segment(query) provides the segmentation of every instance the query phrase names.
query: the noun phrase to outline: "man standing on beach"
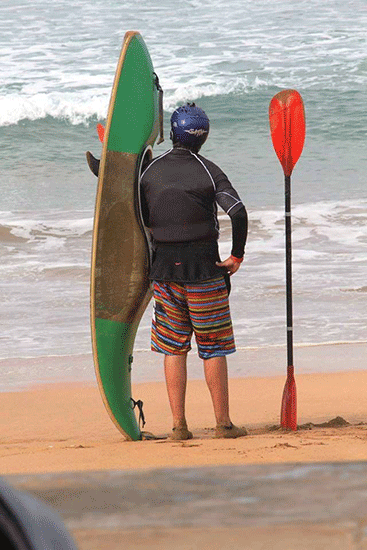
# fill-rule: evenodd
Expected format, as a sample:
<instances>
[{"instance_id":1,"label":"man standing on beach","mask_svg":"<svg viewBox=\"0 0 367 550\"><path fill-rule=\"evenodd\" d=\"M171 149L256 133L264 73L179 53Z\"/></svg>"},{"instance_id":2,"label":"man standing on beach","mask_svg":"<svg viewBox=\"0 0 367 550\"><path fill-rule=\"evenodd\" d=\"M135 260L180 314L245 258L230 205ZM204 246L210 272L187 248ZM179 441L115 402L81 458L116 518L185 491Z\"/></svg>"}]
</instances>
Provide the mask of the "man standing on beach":
<instances>
[{"instance_id":1,"label":"man standing on beach","mask_svg":"<svg viewBox=\"0 0 367 550\"><path fill-rule=\"evenodd\" d=\"M209 120L205 112L194 104L187 104L176 109L171 118L171 137L174 147L152 161L143 173L141 180L143 217L146 225L151 230L154 252L150 278L153 282L155 304L152 326L152 350L164 354L165 377L173 421L172 439L179 440L192 439L192 434L188 429L185 414L185 401L187 378L187 354L191 347L191 336L195 333L199 356L204 362L205 379L211 395L216 421L216 437L235 438L246 435L246 430L233 426L229 414L228 377L226 355L236 352L229 306L230 276L238 270L243 259L248 226L246 209L225 174L215 164L198 154L209 133ZM221 263L218 248L219 226L217 218L217 203L230 216L232 224L232 249L230 257Z\"/></svg>"}]
</instances>

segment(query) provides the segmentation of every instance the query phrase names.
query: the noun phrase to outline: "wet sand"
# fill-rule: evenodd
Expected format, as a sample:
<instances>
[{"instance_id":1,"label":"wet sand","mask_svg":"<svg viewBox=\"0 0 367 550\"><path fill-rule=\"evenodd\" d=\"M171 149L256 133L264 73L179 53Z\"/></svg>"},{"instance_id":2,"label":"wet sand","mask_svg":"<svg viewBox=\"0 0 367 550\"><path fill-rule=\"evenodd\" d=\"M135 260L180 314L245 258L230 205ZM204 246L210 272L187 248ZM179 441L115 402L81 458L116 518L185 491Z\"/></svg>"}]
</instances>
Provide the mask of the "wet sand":
<instances>
[{"instance_id":1,"label":"wet sand","mask_svg":"<svg viewBox=\"0 0 367 550\"><path fill-rule=\"evenodd\" d=\"M189 426L194 434L194 439L186 442L175 442L168 439L153 441L126 442L109 418L95 382L57 383L33 386L25 390L0 393L1 448L0 453L0 471L4 474L177 467L237 464L366 460L367 454L367 372L362 370L311 374L296 374L299 431L289 433L278 429L281 399L286 376L230 378L230 406L233 423L248 428L249 436L235 440L218 440L214 438L214 420L209 393L203 380L189 380L187 394L187 415ZM171 419L164 381L133 384L133 398L142 400L147 423L143 429L166 439L171 430ZM365 346L359 345L353 347L356 356L360 355L360 366L363 367ZM346 420L322 426L338 417ZM325 349L318 350L319 358L326 353ZM243 354L238 352L236 361L243 359ZM341 347L339 355L343 357Z\"/></svg>"},{"instance_id":2,"label":"wet sand","mask_svg":"<svg viewBox=\"0 0 367 550\"><path fill-rule=\"evenodd\" d=\"M126 442L111 421L104 407L98 387L91 377L85 381L42 384L0 393L0 417L1 429L0 472L10 484L43 500L58 511L81 550L126 548L210 549L256 550L262 548L361 550L367 547L366 528L365 483L367 456L367 371L342 369L364 367L366 344L298 348L296 373L299 429L294 433L279 429L279 414L285 375L259 377L253 376L230 378L230 402L232 419L238 425L246 426L250 435L236 440L219 440L214 438L214 420L209 393L203 380L189 380L187 394L187 418L195 439L183 442L170 441L171 419L164 380L133 384L133 398L143 400L147 423L144 429L162 438L154 441ZM230 373L237 373L248 363L256 372L262 372L262 366L283 359L284 350L274 349L270 352L239 351L231 361ZM52 370L59 376L65 361L52 358ZM191 361L192 372L199 372L199 362L193 357ZM141 353L136 365L143 369L146 356ZM310 373L315 366L326 369L324 373ZM79 361L87 366L88 357L80 357ZM36 364L25 360L18 367ZM146 354L150 361L157 362L157 357ZM152 366L159 372L159 363Z\"/></svg>"}]
</instances>

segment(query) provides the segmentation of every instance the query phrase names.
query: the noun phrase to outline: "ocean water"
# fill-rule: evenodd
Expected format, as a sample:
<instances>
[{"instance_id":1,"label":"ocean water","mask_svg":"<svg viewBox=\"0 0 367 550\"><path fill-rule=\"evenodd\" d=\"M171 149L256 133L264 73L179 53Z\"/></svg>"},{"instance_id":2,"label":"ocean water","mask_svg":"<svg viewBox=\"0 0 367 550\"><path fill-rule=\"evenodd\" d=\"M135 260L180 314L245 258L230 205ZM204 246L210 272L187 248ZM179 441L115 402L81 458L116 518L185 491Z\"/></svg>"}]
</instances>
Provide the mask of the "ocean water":
<instances>
[{"instance_id":1,"label":"ocean water","mask_svg":"<svg viewBox=\"0 0 367 550\"><path fill-rule=\"evenodd\" d=\"M169 116L173 108L182 102L195 100L211 118L211 133L201 153L221 166L235 186L248 210L250 222L245 262L232 281L231 306L238 348L285 345L284 175L271 144L267 111L271 97L283 88L296 88L301 94L305 103L307 135L304 150L292 176L294 341L303 343L366 341L367 279L367 5L365 1L319 0L256 0L184 0L180 2L144 0L137 2L116 0L33 0L14 0L0 5L0 143L1 153L0 204L0 283L1 309L0 358L83 354L91 352L89 320L89 275L96 178L87 170L85 150L101 155L95 124L105 121L114 74L125 30L140 30L147 44L164 91L166 142L156 148L157 154L169 148ZM151 309L149 305L138 332L135 349L148 349ZM230 232L224 215L222 221L221 253L224 257L230 253Z\"/></svg>"}]
</instances>

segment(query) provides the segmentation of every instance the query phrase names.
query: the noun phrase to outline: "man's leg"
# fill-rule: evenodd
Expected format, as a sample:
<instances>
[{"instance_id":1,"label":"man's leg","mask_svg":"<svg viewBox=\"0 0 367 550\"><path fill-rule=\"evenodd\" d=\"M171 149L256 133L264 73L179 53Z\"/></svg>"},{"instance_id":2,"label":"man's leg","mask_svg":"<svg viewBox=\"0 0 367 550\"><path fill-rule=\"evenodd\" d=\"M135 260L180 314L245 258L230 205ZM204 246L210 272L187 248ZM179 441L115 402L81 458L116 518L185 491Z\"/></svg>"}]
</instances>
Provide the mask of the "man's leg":
<instances>
[{"instance_id":1,"label":"man's leg","mask_svg":"<svg viewBox=\"0 0 367 550\"><path fill-rule=\"evenodd\" d=\"M187 379L187 354L182 355L165 355L164 363L167 391L173 419L173 429L170 438L176 440L183 440L190 439L194 436L192 434L188 429L185 414L185 402Z\"/></svg>"},{"instance_id":2,"label":"man's leg","mask_svg":"<svg viewBox=\"0 0 367 550\"><path fill-rule=\"evenodd\" d=\"M204 359L204 363L205 379L211 395L217 425L226 426L232 425L229 415L229 403L228 380L228 373L226 357L215 357L208 359Z\"/></svg>"},{"instance_id":3,"label":"man's leg","mask_svg":"<svg viewBox=\"0 0 367 550\"><path fill-rule=\"evenodd\" d=\"M185 409L185 402L187 378L187 354L182 355L165 355L164 360L165 377L167 389L173 420L173 427L186 426Z\"/></svg>"},{"instance_id":4,"label":"man's leg","mask_svg":"<svg viewBox=\"0 0 367 550\"><path fill-rule=\"evenodd\" d=\"M154 287L155 309L152 324L152 334L151 349L164 354L164 364L167 390L173 418L173 430L170 438L177 439L192 439L192 433L188 431L185 416L185 401L187 377L187 354L191 347L192 328L186 305L185 288L177 283L160 282L154 281Z\"/></svg>"},{"instance_id":5,"label":"man's leg","mask_svg":"<svg viewBox=\"0 0 367 550\"><path fill-rule=\"evenodd\" d=\"M205 377L211 396L217 425L215 433L216 437L221 438L235 438L247 435L246 428L239 428L233 425L230 419L229 412L228 372L226 357L221 356L204 360L204 365Z\"/></svg>"},{"instance_id":6,"label":"man's leg","mask_svg":"<svg viewBox=\"0 0 367 550\"><path fill-rule=\"evenodd\" d=\"M197 284L186 285L190 316L193 326L200 356L204 362L205 379L211 395L217 425L216 430L216 437L239 437L246 434L245 430L233 426L229 414L228 373L226 355L235 352L235 345L229 307L228 292L224 277L219 277Z\"/></svg>"}]
</instances>

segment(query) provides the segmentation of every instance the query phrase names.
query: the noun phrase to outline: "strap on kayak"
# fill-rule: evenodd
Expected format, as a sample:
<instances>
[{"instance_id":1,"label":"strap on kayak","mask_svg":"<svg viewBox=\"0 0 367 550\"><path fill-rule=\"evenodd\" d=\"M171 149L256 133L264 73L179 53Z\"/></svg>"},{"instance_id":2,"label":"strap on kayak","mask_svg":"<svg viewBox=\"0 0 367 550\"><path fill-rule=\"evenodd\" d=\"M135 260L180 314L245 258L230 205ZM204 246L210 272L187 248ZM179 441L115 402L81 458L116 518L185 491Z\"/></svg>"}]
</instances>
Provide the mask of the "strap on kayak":
<instances>
[{"instance_id":1,"label":"strap on kayak","mask_svg":"<svg viewBox=\"0 0 367 550\"><path fill-rule=\"evenodd\" d=\"M142 427L144 427L146 423L144 414L143 409L143 402L140 400L135 401L132 397L131 399L133 407L132 405L132 407L134 410L136 406L137 407L139 411L139 428L140 426L140 422L142 425Z\"/></svg>"},{"instance_id":2,"label":"strap on kayak","mask_svg":"<svg viewBox=\"0 0 367 550\"><path fill-rule=\"evenodd\" d=\"M159 139L157 142L158 145L164 141L163 116L163 90L160 85L158 75L155 73L153 73L155 77L155 84L159 94L159 117L160 131L160 135Z\"/></svg>"}]
</instances>

